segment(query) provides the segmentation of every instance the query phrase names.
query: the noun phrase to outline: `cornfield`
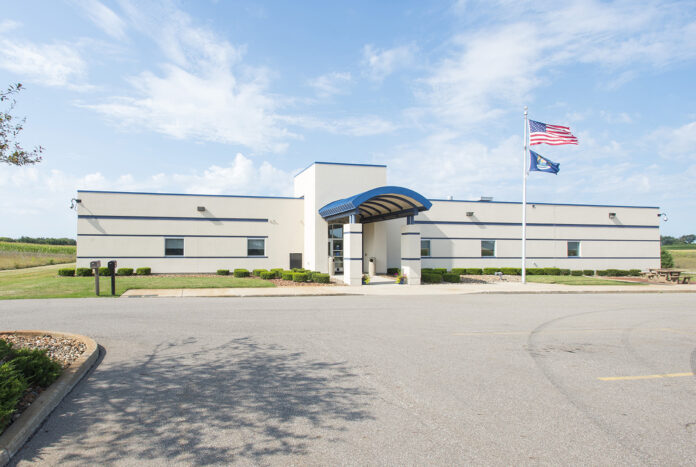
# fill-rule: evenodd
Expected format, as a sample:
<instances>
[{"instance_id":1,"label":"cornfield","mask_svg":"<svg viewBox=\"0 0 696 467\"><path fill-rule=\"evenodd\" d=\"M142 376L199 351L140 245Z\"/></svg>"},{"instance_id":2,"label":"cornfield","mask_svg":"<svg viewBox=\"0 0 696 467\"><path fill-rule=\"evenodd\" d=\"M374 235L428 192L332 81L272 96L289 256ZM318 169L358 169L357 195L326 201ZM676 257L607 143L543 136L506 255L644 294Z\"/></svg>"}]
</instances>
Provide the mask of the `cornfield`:
<instances>
[{"instance_id":1,"label":"cornfield","mask_svg":"<svg viewBox=\"0 0 696 467\"><path fill-rule=\"evenodd\" d=\"M57 245L35 244L22 243L0 242L0 269L16 269L54 264L70 263L75 261L76 247L67 245Z\"/></svg>"}]
</instances>

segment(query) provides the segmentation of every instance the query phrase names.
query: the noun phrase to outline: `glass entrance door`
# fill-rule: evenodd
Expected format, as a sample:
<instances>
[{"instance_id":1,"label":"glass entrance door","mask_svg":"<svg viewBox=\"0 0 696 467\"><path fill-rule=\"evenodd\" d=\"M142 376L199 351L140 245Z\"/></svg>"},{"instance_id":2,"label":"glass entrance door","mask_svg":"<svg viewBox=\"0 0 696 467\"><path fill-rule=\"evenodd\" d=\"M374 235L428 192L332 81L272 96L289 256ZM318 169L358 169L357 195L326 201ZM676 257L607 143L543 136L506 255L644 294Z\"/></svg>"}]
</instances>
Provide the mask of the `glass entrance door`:
<instances>
[{"instance_id":1,"label":"glass entrance door","mask_svg":"<svg viewBox=\"0 0 696 467\"><path fill-rule=\"evenodd\" d=\"M328 255L334 257L334 274L342 274L344 270L343 257L343 224L329 224L328 229Z\"/></svg>"}]
</instances>

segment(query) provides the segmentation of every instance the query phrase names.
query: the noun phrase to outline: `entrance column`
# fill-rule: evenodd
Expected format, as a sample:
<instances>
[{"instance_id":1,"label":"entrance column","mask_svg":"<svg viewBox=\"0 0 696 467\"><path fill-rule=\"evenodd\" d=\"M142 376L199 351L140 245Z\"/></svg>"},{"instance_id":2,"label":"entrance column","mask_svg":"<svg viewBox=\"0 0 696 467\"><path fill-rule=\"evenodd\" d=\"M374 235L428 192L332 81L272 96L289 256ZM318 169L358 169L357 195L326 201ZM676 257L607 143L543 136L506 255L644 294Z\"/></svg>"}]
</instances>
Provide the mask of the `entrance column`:
<instances>
[{"instance_id":1,"label":"entrance column","mask_svg":"<svg viewBox=\"0 0 696 467\"><path fill-rule=\"evenodd\" d=\"M401 227L401 273L406 276L408 285L420 285L421 281L421 257L420 244L421 234L418 226L414 224L408 224Z\"/></svg>"},{"instance_id":2,"label":"entrance column","mask_svg":"<svg viewBox=\"0 0 696 467\"><path fill-rule=\"evenodd\" d=\"M350 223L343 226L344 266L344 283L347 285L361 285L363 272L362 269L362 249L363 237L362 224L356 223Z\"/></svg>"}]
</instances>

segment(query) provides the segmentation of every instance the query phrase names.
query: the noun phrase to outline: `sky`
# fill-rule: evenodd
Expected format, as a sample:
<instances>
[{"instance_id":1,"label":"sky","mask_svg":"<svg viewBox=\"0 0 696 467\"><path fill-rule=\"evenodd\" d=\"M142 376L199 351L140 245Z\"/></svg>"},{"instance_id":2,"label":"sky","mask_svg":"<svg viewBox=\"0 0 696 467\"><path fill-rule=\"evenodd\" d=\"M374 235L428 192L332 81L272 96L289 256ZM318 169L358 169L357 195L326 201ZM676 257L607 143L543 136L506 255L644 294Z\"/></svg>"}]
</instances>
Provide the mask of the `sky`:
<instances>
[{"instance_id":1,"label":"sky","mask_svg":"<svg viewBox=\"0 0 696 467\"><path fill-rule=\"evenodd\" d=\"M693 1L541 1L503 0L434 2L418 1L241 1L27 0L4 3L0 27L0 88L19 81L25 87L12 114L27 118L20 140L25 147L44 146L43 161L33 167L0 166L0 236L76 236L76 212L68 209L77 189L215 194L292 195L292 176L314 161L387 164L389 184L409 187L429 198L474 199L489 195L500 201L521 201L525 105L533 120L570 127L581 143L577 146L533 146L535 151L561 165L559 174L531 173L527 182L529 202L659 206L669 220L660 224L663 236L696 233L696 7Z\"/></svg>"}]
</instances>

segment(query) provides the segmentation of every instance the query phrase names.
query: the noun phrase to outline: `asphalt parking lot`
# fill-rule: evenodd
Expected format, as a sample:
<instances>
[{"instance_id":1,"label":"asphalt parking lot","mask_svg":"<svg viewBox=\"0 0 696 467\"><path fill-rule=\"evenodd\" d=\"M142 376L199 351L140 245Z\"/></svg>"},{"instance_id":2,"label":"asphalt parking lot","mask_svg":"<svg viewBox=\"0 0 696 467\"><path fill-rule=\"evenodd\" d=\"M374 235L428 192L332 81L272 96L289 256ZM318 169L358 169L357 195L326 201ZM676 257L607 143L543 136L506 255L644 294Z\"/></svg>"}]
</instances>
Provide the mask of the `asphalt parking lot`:
<instances>
[{"instance_id":1,"label":"asphalt parking lot","mask_svg":"<svg viewBox=\"0 0 696 467\"><path fill-rule=\"evenodd\" d=\"M205 464L320 465L508 465L512 464L693 465L696 451L696 294L577 294L571 295L480 295L425 297L351 297L25 300L0 302L0 329L46 329L90 335L104 348L98 366L79 384L13 461L19 465L94 464L143 465Z\"/></svg>"}]
</instances>

